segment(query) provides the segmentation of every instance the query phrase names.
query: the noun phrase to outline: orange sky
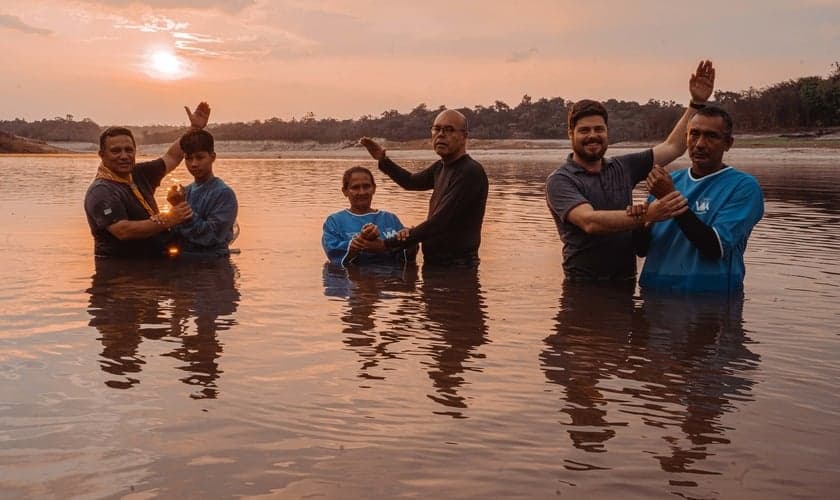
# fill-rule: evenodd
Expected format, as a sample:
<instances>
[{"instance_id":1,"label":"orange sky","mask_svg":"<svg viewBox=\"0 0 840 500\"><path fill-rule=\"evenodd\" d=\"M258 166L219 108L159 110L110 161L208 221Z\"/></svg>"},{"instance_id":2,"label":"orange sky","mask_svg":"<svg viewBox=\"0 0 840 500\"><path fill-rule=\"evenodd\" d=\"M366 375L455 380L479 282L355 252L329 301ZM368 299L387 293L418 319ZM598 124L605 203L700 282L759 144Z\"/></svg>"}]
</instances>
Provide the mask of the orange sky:
<instances>
[{"instance_id":1,"label":"orange sky","mask_svg":"<svg viewBox=\"0 0 840 500\"><path fill-rule=\"evenodd\" d=\"M183 105L208 100L213 108L213 122L244 121L274 117L287 119L314 112L317 117L353 118L394 108L404 113L423 101L431 107L489 105L498 99L515 106L522 97L611 98L645 101L651 98L687 101L687 78L700 58L712 58L718 69L717 89L740 90L808 75L827 75L840 56L840 0L761 1L708 1L703 4L675 1L612 1L523 0L516 2L475 1L285 0L3 0L0 4L0 119L38 119L71 114L77 119L88 117L101 124L183 123Z\"/></svg>"}]
</instances>

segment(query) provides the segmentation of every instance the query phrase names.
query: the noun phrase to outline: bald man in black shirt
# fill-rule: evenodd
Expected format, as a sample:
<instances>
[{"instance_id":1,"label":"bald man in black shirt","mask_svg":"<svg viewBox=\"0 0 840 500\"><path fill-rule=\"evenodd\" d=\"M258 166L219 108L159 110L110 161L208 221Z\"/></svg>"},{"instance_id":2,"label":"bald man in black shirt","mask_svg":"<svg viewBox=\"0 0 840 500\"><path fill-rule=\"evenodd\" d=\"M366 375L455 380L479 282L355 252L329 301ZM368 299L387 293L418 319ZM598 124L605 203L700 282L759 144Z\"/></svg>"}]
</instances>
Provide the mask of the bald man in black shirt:
<instances>
[{"instance_id":1,"label":"bald man in black shirt","mask_svg":"<svg viewBox=\"0 0 840 500\"><path fill-rule=\"evenodd\" d=\"M434 150L442 158L420 172L412 173L402 168L392 161L380 145L368 137L364 137L359 141L378 162L379 169L403 188L409 190L434 190L430 200L427 220L414 227L386 240L361 241L355 242L369 250L401 248L421 243L425 264L474 266L479 262L478 251L481 239L481 230L488 192L488 181L483 167L466 153L468 130L466 118L457 110L445 110L437 116L431 129Z\"/></svg>"}]
</instances>

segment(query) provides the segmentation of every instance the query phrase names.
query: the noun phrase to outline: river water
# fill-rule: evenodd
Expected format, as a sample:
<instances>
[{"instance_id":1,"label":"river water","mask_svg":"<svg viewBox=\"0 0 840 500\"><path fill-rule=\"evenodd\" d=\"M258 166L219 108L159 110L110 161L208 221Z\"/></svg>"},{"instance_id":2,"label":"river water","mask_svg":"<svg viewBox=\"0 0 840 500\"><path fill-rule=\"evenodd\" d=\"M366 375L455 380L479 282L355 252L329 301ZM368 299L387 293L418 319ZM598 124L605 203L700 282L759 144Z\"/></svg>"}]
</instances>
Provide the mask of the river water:
<instances>
[{"instance_id":1,"label":"river water","mask_svg":"<svg viewBox=\"0 0 840 500\"><path fill-rule=\"evenodd\" d=\"M578 497L613 498L826 498L836 495L840 474L840 314L840 200L836 150L734 150L728 161L758 177L766 197L766 214L750 238L744 296L722 298L643 295L631 288L562 286L561 245L544 200L544 179L567 153L559 151L475 151L491 181L479 271L425 272L421 269L330 269L319 246L323 218L347 204L340 192L341 171L355 164L373 165L359 152L313 153L304 158L219 158L215 172L237 191L240 202L240 252L228 261L95 264L81 201L98 163L93 156L0 157L0 282L0 497L154 498L305 497L347 498ZM411 226L424 219L429 193L404 192L379 173L375 207L392 210ZM429 152L394 152L392 156L409 168L419 168L433 158ZM190 177L182 167L164 185Z\"/></svg>"}]
</instances>

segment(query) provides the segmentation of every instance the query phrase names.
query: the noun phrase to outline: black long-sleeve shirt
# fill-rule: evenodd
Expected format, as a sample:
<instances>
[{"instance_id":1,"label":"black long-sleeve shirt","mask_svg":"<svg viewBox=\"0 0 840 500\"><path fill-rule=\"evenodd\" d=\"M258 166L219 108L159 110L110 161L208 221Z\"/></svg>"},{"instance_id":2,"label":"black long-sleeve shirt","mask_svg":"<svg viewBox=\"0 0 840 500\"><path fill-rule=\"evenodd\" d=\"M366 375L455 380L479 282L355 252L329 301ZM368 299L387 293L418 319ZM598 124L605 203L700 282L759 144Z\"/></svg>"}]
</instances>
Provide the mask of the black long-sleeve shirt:
<instances>
[{"instance_id":1,"label":"black long-sleeve shirt","mask_svg":"<svg viewBox=\"0 0 840 500\"><path fill-rule=\"evenodd\" d=\"M413 174L399 166L387 157L379 161L379 169L403 188L409 190L434 190L430 200L427 220L411 229L407 240L399 241L394 237L384 241L387 248L405 247L421 243L425 263L432 263L477 260L481 237L481 230L488 192L488 180L482 165L465 154L452 163L445 165L441 159L423 170Z\"/></svg>"}]
</instances>

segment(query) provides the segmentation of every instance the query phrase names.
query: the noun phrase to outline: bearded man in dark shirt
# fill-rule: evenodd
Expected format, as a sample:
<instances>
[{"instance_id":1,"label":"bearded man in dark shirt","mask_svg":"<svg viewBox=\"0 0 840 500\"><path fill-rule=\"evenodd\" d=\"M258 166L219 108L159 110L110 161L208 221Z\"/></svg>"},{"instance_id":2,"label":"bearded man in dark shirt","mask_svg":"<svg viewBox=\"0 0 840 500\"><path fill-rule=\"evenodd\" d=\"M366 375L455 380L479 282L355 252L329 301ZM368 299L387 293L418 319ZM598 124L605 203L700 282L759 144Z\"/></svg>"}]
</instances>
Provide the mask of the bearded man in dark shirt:
<instances>
[{"instance_id":1,"label":"bearded man in dark shirt","mask_svg":"<svg viewBox=\"0 0 840 500\"><path fill-rule=\"evenodd\" d=\"M153 161L136 163L136 145L132 132L125 127L110 127L101 134L99 155L101 159L96 176L85 194L84 207L95 245L95 255L99 257L162 257L169 238L169 229L189 219L193 215L189 206L185 201L176 205L167 213L160 213L153 194L163 178L182 162L184 155L179 140L175 141L161 157ZM209 120L210 106L202 101L193 112L185 107L192 129L203 129Z\"/></svg>"},{"instance_id":2,"label":"bearded man in dark shirt","mask_svg":"<svg viewBox=\"0 0 840 500\"><path fill-rule=\"evenodd\" d=\"M451 265L474 266L479 263L478 251L481 239L481 230L488 192L488 180L482 165L470 157L466 151L468 132L467 120L463 114L455 110L446 110L438 114L431 128L433 147L441 159L419 172L412 173L399 166L387 157L385 149L368 137L361 138L360 142L378 162L379 169L403 188L409 190L433 190L429 203L428 217L425 221L388 239L368 241L358 238L350 243L364 249L376 250L381 247L388 249L404 248L421 243L425 265Z\"/></svg>"}]
</instances>

